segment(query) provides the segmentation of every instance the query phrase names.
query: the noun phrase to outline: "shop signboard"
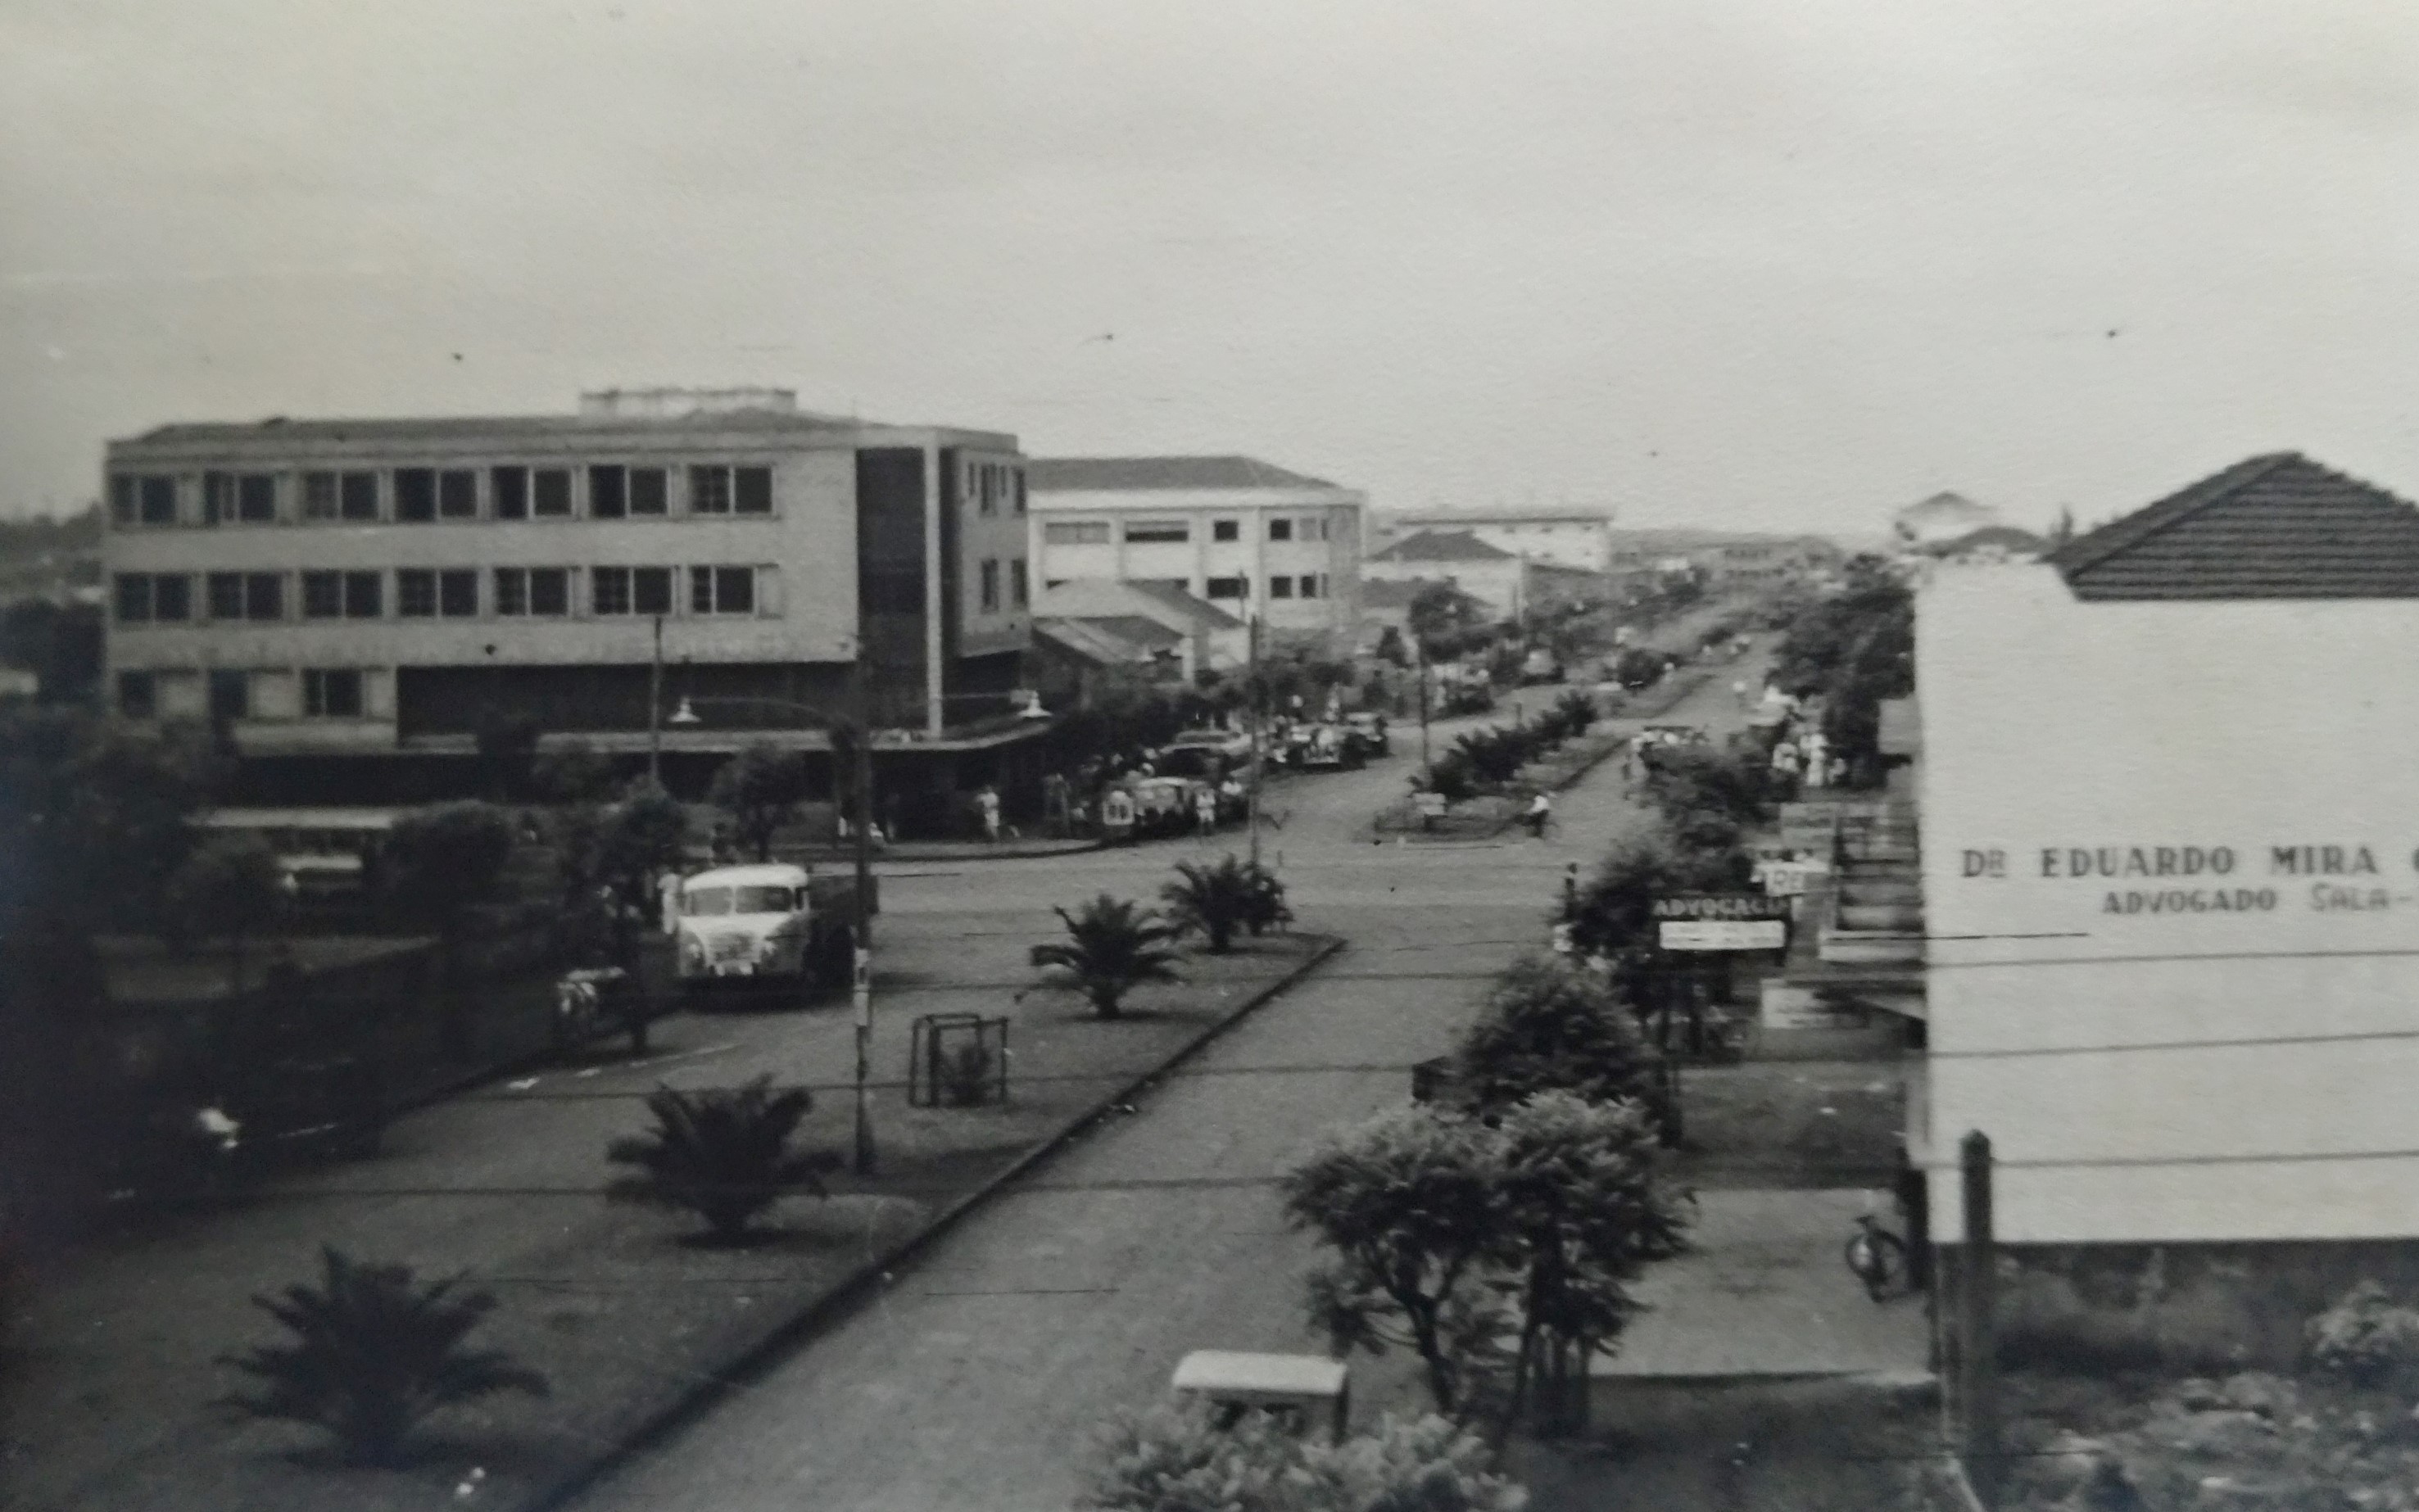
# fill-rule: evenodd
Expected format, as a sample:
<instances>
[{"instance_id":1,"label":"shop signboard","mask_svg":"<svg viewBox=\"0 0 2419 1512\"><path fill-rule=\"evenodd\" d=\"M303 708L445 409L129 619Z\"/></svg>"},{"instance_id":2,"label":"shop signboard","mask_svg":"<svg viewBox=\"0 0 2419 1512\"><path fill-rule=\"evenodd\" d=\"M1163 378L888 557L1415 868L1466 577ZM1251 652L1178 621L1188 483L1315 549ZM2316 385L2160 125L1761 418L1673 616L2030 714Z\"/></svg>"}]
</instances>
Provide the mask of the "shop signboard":
<instances>
[{"instance_id":1,"label":"shop signboard","mask_svg":"<svg viewBox=\"0 0 2419 1512\"><path fill-rule=\"evenodd\" d=\"M1654 901L1650 916L1657 922L1659 945L1666 950L1706 951L1773 950L1785 949L1790 911L1789 900L1753 893L1699 893L1668 895Z\"/></svg>"}]
</instances>

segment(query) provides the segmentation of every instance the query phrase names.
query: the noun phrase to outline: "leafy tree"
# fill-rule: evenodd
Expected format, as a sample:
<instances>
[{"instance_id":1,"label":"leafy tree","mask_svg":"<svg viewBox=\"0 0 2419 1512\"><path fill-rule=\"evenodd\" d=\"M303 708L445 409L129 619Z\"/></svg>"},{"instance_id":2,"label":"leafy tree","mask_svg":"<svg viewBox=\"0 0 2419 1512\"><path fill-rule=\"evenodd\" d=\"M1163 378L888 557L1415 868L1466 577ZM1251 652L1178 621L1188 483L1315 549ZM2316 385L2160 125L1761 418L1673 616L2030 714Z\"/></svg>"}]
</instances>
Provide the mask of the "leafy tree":
<instances>
[{"instance_id":1,"label":"leafy tree","mask_svg":"<svg viewBox=\"0 0 2419 1512\"><path fill-rule=\"evenodd\" d=\"M1636 1103L1592 1103L1566 1092L1542 1092L1503 1111L1499 1127L1503 1175L1502 1219L1519 1276L1520 1347L1511 1409L1521 1412L1535 1392L1547 1427L1565 1431L1582 1425L1589 1358L1617 1338L1640 1307L1629 1288L1649 1262L1672 1257L1684 1249L1688 1198L1657 1178L1657 1130L1644 1108Z\"/></svg>"},{"instance_id":2,"label":"leafy tree","mask_svg":"<svg viewBox=\"0 0 2419 1512\"><path fill-rule=\"evenodd\" d=\"M1507 1257L1497 1134L1477 1119L1456 1110L1422 1103L1387 1111L1332 1135L1282 1180L1287 1219L1335 1253L1309 1280L1312 1320L1340 1351L1408 1346L1423 1362L1426 1387L1439 1412L1454 1415L1465 1410L1490 1369L1493 1339L1503 1319L1488 1278Z\"/></svg>"},{"instance_id":3,"label":"leafy tree","mask_svg":"<svg viewBox=\"0 0 2419 1512\"><path fill-rule=\"evenodd\" d=\"M1134 987L1151 981L1180 980L1173 966L1179 955L1169 946L1179 932L1153 912L1103 893L1071 916L1064 907L1055 908L1069 939L1040 944L1032 949L1033 964L1063 970L1103 1020L1120 1016L1123 997Z\"/></svg>"},{"instance_id":4,"label":"leafy tree","mask_svg":"<svg viewBox=\"0 0 2419 1512\"><path fill-rule=\"evenodd\" d=\"M1408 668L1412 664L1412 658L1400 628L1388 624L1382 630L1375 649L1375 656L1397 668Z\"/></svg>"},{"instance_id":5,"label":"leafy tree","mask_svg":"<svg viewBox=\"0 0 2419 1512\"><path fill-rule=\"evenodd\" d=\"M1772 785L1768 764L1754 758L1750 749L1736 752L1719 751L1703 746L1661 748L1650 764L1645 789L1647 798L1659 810L1667 824L1675 825L1701 815L1715 815L1743 828L1764 824L1771 818Z\"/></svg>"},{"instance_id":6,"label":"leafy tree","mask_svg":"<svg viewBox=\"0 0 2419 1512\"><path fill-rule=\"evenodd\" d=\"M466 1349L463 1339L496 1305L489 1293L458 1291L460 1275L420 1286L407 1267L358 1264L333 1247L323 1249L324 1284L289 1286L281 1297L255 1296L253 1301L293 1334L294 1343L259 1347L220 1361L261 1383L258 1392L227 1397L230 1404L254 1416L315 1424L331 1431L354 1463L393 1465L411 1428L437 1410L512 1390L544 1397L549 1389L543 1375L516 1364L504 1350Z\"/></svg>"},{"instance_id":7,"label":"leafy tree","mask_svg":"<svg viewBox=\"0 0 2419 1512\"><path fill-rule=\"evenodd\" d=\"M1567 1092L1590 1103L1634 1102L1659 1112L1662 1101L1660 1056L1647 1044L1629 1009L1598 975L1557 959L1532 956L1517 961L1497 981L1477 1022L1464 1034L1457 1050L1455 1085L1477 1112L1498 1110L1547 1090Z\"/></svg>"},{"instance_id":8,"label":"leafy tree","mask_svg":"<svg viewBox=\"0 0 2419 1512\"><path fill-rule=\"evenodd\" d=\"M598 838L594 873L630 903L642 904L652 878L662 871L678 867L685 858L688 818L682 807L659 787L641 781L605 814Z\"/></svg>"},{"instance_id":9,"label":"leafy tree","mask_svg":"<svg viewBox=\"0 0 2419 1512\"><path fill-rule=\"evenodd\" d=\"M468 1060L471 1048L467 999L460 981L459 952L470 908L492 893L514 845L514 826L502 809L480 802L455 802L416 810L400 817L390 831L378 859L382 892L406 918L435 930L439 936L442 975L440 1031L449 1059Z\"/></svg>"},{"instance_id":10,"label":"leafy tree","mask_svg":"<svg viewBox=\"0 0 2419 1512\"><path fill-rule=\"evenodd\" d=\"M575 742L539 755L532 767L532 787L552 802L569 805L599 805L610 800L621 788L612 760L583 742Z\"/></svg>"},{"instance_id":11,"label":"leafy tree","mask_svg":"<svg viewBox=\"0 0 2419 1512\"><path fill-rule=\"evenodd\" d=\"M1641 647L1632 647L1623 652L1613 665L1612 673L1614 680L1626 689L1637 691L1652 685L1663 676L1667 665L1663 657Z\"/></svg>"},{"instance_id":12,"label":"leafy tree","mask_svg":"<svg viewBox=\"0 0 2419 1512\"><path fill-rule=\"evenodd\" d=\"M164 894L165 916L175 935L183 940L216 939L225 942L229 954L230 995L243 991L243 957L246 939L273 928L285 902L283 872L273 850L257 835L227 835L207 841L192 853L169 880Z\"/></svg>"},{"instance_id":13,"label":"leafy tree","mask_svg":"<svg viewBox=\"0 0 2419 1512\"><path fill-rule=\"evenodd\" d=\"M190 819L223 783L226 769L203 727L172 723L153 729L133 728L70 707L15 704L0 709L0 918L86 933L100 927L140 927L158 917L165 884L195 843Z\"/></svg>"},{"instance_id":14,"label":"leafy tree","mask_svg":"<svg viewBox=\"0 0 2419 1512\"><path fill-rule=\"evenodd\" d=\"M1416 591L1407 609L1407 619L1428 661L1456 659L1487 636L1484 604L1449 582L1429 582Z\"/></svg>"},{"instance_id":15,"label":"leafy tree","mask_svg":"<svg viewBox=\"0 0 2419 1512\"><path fill-rule=\"evenodd\" d=\"M44 704L87 703L97 691L102 669L104 629L99 608L79 604L59 605L44 598L21 599L0 609L0 663L35 672L38 680L37 700Z\"/></svg>"},{"instance_id":16,"label":"leafy tree","mask_svg":"<svg viewBox=\"0 0 2419 1512\"><path fill-rule=\"evenodd\" d=\"M1853 779L1869 782L1877 778L1880 760L1877 744L1880 703L1913 692L1914 620L1911 591L1883 558L1865 554L1851 560L1844 570L1848 584L1841 594L1817 603L1790 625L1775 659L1774 680L1785 690L1801 697L1818 697L1824 702L1826 733L1833 750L1850 762Z\"/></svg>"},{"instance_id":17,"label":"leafy tree","mask_svg":"<svg viewBox=\"0 0 2419 1512\"><path fill-rule=\"evenodd\" d=\"M1383 1418L1376 1428L1335 1444L1287 1429L1271 1412L1246 1412L1230 1423L1213 1404L1194 1398L1119 1416L1102 1434L1090 1489L1081 1505L1102 1512L1518 1512L1526 1501L1519 1488L1491 1468L1489 1449L1481 1440L1440 1417Z\"/></svg>"},{"instance_id":18,"label":"leafy tree","mask_svg":"<svg viewBox=\"0 0 2419 1512\"><path fill-rule=\"evenodd\" d=\"M1463 733L1458 738L1454 748L1466 761L1471 771L1481 782L1499 784L1512 780L1528 758L1528 742L1516 732L1500 729L1486 729Z\"/></svg>"},{"instance_id":19,"label":"leafy tree","mask_svg":"<svg viewBox=\"0 0 2419 1512\"><path fill-rule=\"evenodd\" d=\"M1258 903L1260 880L1254 868L1230 854L1215 863L1179 862L1175 869L1179 876L1161 889L1169 919L1179 933L1200 933L1211 953L1225 953L1230 949L1235 929L1251 921Z\"/></svg>"},{"instance_id":20,"label":"leafy tree","mask_svg":"<svg viewBox=\"0 0 2419 1512\"><path fill-rule=\"evenodd\" d=\"M770 861L773 840L779 827L793 817L797 807L809 795L808 768L803 752L781 750L768 743L751 743L719 769L709 791L708 800L730 816L741 844L760 862Z\"/></svg>"},{"instance_id":21,"label":"leafy tree","mask_svg":"<svg viewBox=\"0 0 2419 1512\"><path fill-rule=\"evenodd\" d=\"M737 1088L685 1091L663 1087L646 1099L656 1126L645 1134L614 1140L607 1150L609 1161L638 1168L633 1174L617 1178L608 1187L609 1199L683 1208L703 1218L715 1242L732 1244L745 1238L755 1216L783 1196L802 1189L826 1197L821 1173L837 1167L837 1157L828 1152L796 1150L789 1143L811 1106L811 1096L804 1087L773 1091L768 1074Z\"/></svg>"},{"instance_id":22,"label":"leafy tree","mask_svg":"<svg viewBox=\"0 0 2419 1512\"><path fill-rule=\"evenodd\" d=\"M1554 703L1551 711L1558 719L1560 728L1566 738L1577 738L1585 735L1597 717L1595 702L1586 692L1574 688L1564 693Z\"/></svg>"}]
</instances>

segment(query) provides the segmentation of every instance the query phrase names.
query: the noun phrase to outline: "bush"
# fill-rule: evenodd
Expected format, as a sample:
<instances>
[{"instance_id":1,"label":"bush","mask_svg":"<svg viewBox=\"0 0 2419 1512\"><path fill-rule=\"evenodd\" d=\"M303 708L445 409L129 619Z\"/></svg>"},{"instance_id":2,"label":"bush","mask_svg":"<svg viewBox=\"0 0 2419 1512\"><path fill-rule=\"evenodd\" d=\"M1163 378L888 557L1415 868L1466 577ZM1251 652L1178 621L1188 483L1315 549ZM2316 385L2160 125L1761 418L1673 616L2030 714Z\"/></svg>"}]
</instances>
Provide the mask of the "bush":
<instances>
[{"instance_id":1,"label":"bush","mask_svg":"<svg viewBox=\"0 0 2419 1512\"><path fill-rule=\"evenodd\" d=\"M1424 780L1425 790L1438 794L1449 804L1465 801L1476 795L1478 786L1476 777L1465 756L1457 749L1448 751L1434 761L1425 778L1414 777L1413 785L1418 788Z\"/></svg>"},{"instance_id":2,"label":"bush","mask_svg":"<svg viewBox=\"0 0 2419 1512\"><path fill-rule=\"evenodd\" d=\"M2307 1329L2309 1356L2314 1366L2360 1387L2381 1387L2409 1380L2419 1368L2419 1310L2396 1303L2378 1281L2365 1280L2353 1287L2342 1299L2312 1319Z\"/></svg>"},{"instance_id":3,"label":"bush","mask_svg":"<svg viewBox=\"0 0 2419 1512\"><path fill-rule=\"evenodd\" d=\"M492 1295L456 1292L459 1275L417 1287L409 1268L360 1264L331 1246L324 1249L324 1285L293 1285L279 1299L256 1295L253 1301L292 1332L296 1343L257 1348L220 1361L264 1383L258 1394L227 1397L228 1403L254 1416L303 1422L326 1427L356 1464L393 1464L409 1431L434 1411L510 1389L544 1397L547 1381L501 1350L465 1349L462 1340L495 1305Z\"/></svg>"},{"instance_id":4,"label":"bush","mask_svg":"<svg viewBox=\"0 0 2419 1512\"><path fill-rule=\"evenodd\" d=\"M1375 1430L1335 1444L1287 1431L1270 1413L1251 1412L1227 1424L1212 1405L1196 1399L1120 1417L1103 1434L1091 1489L1082 1505L1105 1512L1518 1512L1526 1503L1521 1489L1489 1468L1489 1453L1481 1440L1440 1417L1383 1418Z\"/></svg>"},{"instance_id":5,"label":"bush","mask_svg":"<svg viewBox=\"0 0 2419 1512\"><path fill-rule=\"evenodd\" d=\"M1472 1105L1483 1110L1503 1108L1544 1090L1566 1091L1589 1103L1633 1101L1664 1118L1659 1056L1648 1046L1628 1007L1595 974L1557 960L1533 957L1516 962L1499 980L1479 1020L1464 1035L1456 1057L1456 1088Z\"/></svg>"},{"instance_id":6,"label":"bush","mask_svg":"<svg viewBox=\"0 0 2419 1512\"><path fill-rule=\"evenodd\" d=\"M1595 702L1589 694L1576 688L1564 693L1555 702L1552 709L1566 738L1578 738L1585 735L1597 717Z\"/></svg>"},{"instance_id":7,"label":"bush","mask_svg":"<svg viewBox=\"0 0 2419 1512\"><path fill-rule=\"evenodd\" d=\"M1066 930L1069 939L1037 945L1031 953L1034 964L1065 971L1102 1019L1118 1017L1125 994L1143 982L1180 980L1173 967L1178 953L1168 947L1179 932L1155 913L1102 893L1072 916L1063 907L1055 909Z\"/></svg>"},{"instance_id":8,"label":"bush","mask_svg":"<svg viewBox=\"0 0 2419 1512\"><path fill-rule=\"evenodd\" d=\"M1258 936L1268 930L1279 928L1292 921L1294 915L1286 902L1287 890L1284 882L1265 866L1247 866L1252 887L1249 908L1244 920L1250 934Z\"/></svg>"},{"instance_id":9,"label":"bush","mask_svg":"<svg viewBox=\"0 0 2419 1512\"><path fill-rule=\"evenodd\" d=\"M1471 775L1480 782L1493 784L1507 782L1516 776L1527 758L1528 742L1517 733L1491 729L1465 733L1457 737L1453 752L1462 758Z\"/></svg>"},{"instance_id":10,"label":"bush","mask_svg":"<svg viewBox=\"0 0 2419 1512\"><path fill-rule=\"evenodd\" d=\"M838 1165L833 1154L791 1149L789 1141L811 1106L811 1096L803 1087L774 1092L769 1074L740 1087L686 1091L661 1087L646 1100L657 1126L646 1134L617 1139L608 1149L609 1162L638 1167L637 1173L615 1179L607 1188L609 1199L683 1208L704 1219L714 1241L732 1243L745 1237L754 1217L788 1193L802 1190L827 1196L819 1174Z\"/></svg>"},{"instance_id":11,"label":"bush","mask_svg":"<svg viewBox=\"0 0 2419 1512\"><path fill-rule=\"evenodd\" d=\"M1211 954L1228 951L1236 929L1250 922L1259 905L1257 893L1260 882L1255 869L1230 854L1212 865L1180 861L1176 868L1179 878L1163 886L1161 895L1168 906L1168 918L1179 933L1201 933Z\"/></svg>"}]
</instances>

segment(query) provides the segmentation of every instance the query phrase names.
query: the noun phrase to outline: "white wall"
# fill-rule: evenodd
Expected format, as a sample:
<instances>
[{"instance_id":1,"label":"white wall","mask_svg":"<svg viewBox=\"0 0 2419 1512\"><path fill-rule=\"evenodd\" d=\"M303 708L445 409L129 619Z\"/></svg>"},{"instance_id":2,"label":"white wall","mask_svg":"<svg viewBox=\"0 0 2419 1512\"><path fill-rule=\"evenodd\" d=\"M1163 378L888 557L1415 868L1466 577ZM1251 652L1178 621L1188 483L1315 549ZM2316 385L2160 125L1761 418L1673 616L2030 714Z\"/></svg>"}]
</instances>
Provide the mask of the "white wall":
<instances>
[{"instance_id":1,"label":"white wall","mask_svg":"<svg viewBox=\"0 0 2419 1512\"><path fill-rule=\"evenodd\" d=\"M1918 665L1925 749L1921 792L1930 1011L1929 1127L1912 1130L1933 1163L1935 1234L1959 1236L1956 1142L1970 1128L1989 1134L1999 1160L1996 1229L2011 1242L2197 1241L2419 1236L2419 685L2402 650L2419 640L2419 601L2078 603L2050 567L1942 567L1918 596Z\"/></svg>"}]
</instances>

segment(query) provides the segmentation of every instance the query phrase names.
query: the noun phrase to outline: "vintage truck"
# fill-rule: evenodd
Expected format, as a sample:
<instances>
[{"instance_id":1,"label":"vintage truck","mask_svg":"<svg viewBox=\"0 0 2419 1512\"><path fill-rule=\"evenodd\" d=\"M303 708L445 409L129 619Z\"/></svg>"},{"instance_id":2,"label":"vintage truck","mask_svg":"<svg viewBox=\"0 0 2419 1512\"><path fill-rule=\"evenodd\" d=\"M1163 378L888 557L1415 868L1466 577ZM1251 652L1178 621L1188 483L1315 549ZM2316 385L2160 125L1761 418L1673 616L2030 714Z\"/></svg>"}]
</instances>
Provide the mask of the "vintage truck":
<instances>
[{"instance_id":1,"label":"vintage truck","mask_svg":"<svg viewBox=\"0 0 2419 1512\"><path fill-rule=\"evenodd\" d=\"M686 877L672 897L664 928L675 936L677 975L684 994L694 1002L716 994L802 998L816 990L845 987L851 981L854 961L855 877L851 872L819 876L797 865L773 863L722 867ZM876 909L878 892L867 899L869 912Z\"/></svg>"}]
</instances>

